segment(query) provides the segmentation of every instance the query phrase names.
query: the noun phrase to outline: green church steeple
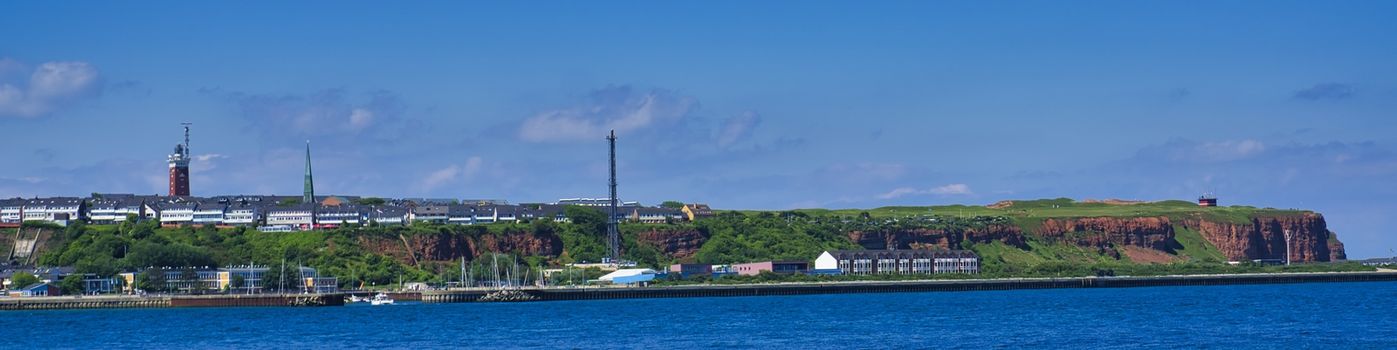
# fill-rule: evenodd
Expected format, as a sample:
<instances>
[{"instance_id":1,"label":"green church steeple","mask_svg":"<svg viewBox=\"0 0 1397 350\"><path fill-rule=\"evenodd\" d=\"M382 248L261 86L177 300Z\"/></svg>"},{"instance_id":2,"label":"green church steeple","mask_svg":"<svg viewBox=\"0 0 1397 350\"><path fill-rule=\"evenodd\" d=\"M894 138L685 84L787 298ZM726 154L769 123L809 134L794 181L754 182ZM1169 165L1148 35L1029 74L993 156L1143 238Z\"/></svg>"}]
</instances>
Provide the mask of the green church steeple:
<instances>
[{"instance_id":1,"label":"green church steeple","mask_svg":"<svg viewBox=\"0 0 1397 350\"><path fill-rule=\"evenodd\" d=\"M315 203L312 171L309 142L307 139L306 146L305 174L304 183L304 192L302 202L305 203Z\"/></svg>"}]
</instances>

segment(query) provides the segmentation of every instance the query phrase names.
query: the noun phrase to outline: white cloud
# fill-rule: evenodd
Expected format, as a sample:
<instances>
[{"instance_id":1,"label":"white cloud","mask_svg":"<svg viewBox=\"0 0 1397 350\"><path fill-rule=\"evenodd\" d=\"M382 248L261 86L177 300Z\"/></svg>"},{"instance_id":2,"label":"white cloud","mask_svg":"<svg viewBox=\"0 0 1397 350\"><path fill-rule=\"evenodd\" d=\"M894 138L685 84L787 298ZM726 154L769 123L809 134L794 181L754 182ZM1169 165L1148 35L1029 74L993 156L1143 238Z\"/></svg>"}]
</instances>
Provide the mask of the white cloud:
<instances>
[{"instance_id":1,"label":"white cloud","mask_svg":"<svg viewBox=\"0 0 1397 350\"><path fill-rule=\"evenodd\" d=\"M753 131L761 122L761 116L754 112L749 111L727 119L723 122L716 138L716 141L719 147L724 148L728 147L749 137Z\"/></svg>"},{"instance_id":2,"label":"white cloud","mask_svg":"<svg viewBox=\"0 0 1397 350\"><path fill-rule=\"evenodd\" d=\"M433 189L447 182L454 180L460 174L461 170L459 165L452 164L450 166L434 171L424 178L421 185L424 189Z\"/></svg>"},{"instance_id":3,"label":"white cloud","mask_svg":"<svg viewBox=\"0 0 1397 350\"><path fill-rule=\"evenodd\" d=\"M328 145L331 149L349 145L362 144L368 141L396 144L409 129L416 127L415 121L404 118L405 104L396 94L386 91L373 91L361 94L351 93L342 89L330 89L303 94L251 94L240 92L225 92L218 89L202 89L202 93L227 99L236 105L240 114L248 121L250 128L261 134L264 140L278 144L288 139L310 138Z\"/></svg>"},{"instance_id":4,"label":"white cloud","mask_svg":"<svg viewBox=\"0 0 1397 350\"><path fill-rule=\"evenodd\" d=\"M226 156L221 154L211 153L209 154L204 154L194 155L190 167L190 171L195 174L207 173L217 168L218 166L217 160L229 158Z\"/></svg>"},{"instance_id":5,"label":"white cloud","mask_svg":"<svg viewBox=\"0 0 1397 350\"><path fill-rule=\"evenodd\" d=\"M100 87L98 69L85 62L45 62L35 69L25 82L16 81L11 83L0 80L0 116L35 117L46 115L61 108L67 103L83 97L94 95ZM0 73L7 73L22 69L22 65L13 60L5 59L0 61Z\"/></svg>"},{"instance_id":6,"label":"white cloud","mask_svg":"<svg viewBox=\"0 0 1397 350\"><path fill-rule=\"evenodd\" d=\"M483 159L477 156L468 158L464 165L454 164L448 166L430 173L422 180L419 186L423 191L428 191L437 188L446 184L469 179L473 177L481 171L484 165Z\"/></svg>"},{"instance_id":7,"label":"white cloud","mask_svg":"<svg viewBox=\"0 0 1397 350\"><path fill-rule=\"evenodd\" d=\"M1232 160L1244 158L1261 153L1265 151L1265 146L1261 141L1247 139L1249 140L1213 142L1205 142L1196 149L1198 153L1203 159L1219 161Z\"/></svg>"},{"instance_id":8,"label":"white cloud","mask_svg":"<svg viewBox=\"0 0 1397 350\"><path fill-rule=\"evenodd\" d=\"M910 187L900 187L878 196L879 199L893 199L907 196L920 195L954 196L959 195L972 195L974 194L968 185L958 183L956 184L949 184L933 188L925 189L921 189Z\"/></svg>"},{"instance_id":9,"label":"white cloud","mask_svg":"<svg viewBox=\"0 0 1397 350\"><path fill-rule=\"evenodd\" d=\"M349 118L349 124L352 129L362 129L373 123L374 114L373 112L362 108L356 108L351 111Z\"/></svg>"},{"instance_id":10,"label":"white cloud","mask_svg":"<svg viewBox=\"0 0 1397 350\"><path fill-rule=\"evenodd\" d=\"M698 107L695 99L674 95L664 90L653 90L638 94L628 87L611 87L593 92L585 105L542 112L525 120L519 128L518 139L528 142L567 142L596 140L602 138L610 130L615 130L619 133L631 132L657 125L673 125Z\"/></svg>"},{"instance_id":11,"label":"white cloud","mask_svg":"<svg viewBox=\"0 0 1397 350\"><path fill-rule=\"evenodd\" d=\"M837 163L818 170L816 174L821 178L844 183L880 183L901 178L908 174L909 170L905 164L895 163L862 162L858 163Z\"/></svg>"},{"instance_id":12,"label":"white cloud","mask_svg":"<svg viewBox=\"0 0 1397 350\"><path fill-rule=\"evenodd\" d=\"M1143 148L1136 156L1142 158L1162 158L1172 162L1193 163L1215 163L1228 162L1254 158L1266 152L1267 148L1266 144L1260 141L1252 139L1199 142L1181 139L1176 139L1160 145Z\"/></svg>"}]
</instances>

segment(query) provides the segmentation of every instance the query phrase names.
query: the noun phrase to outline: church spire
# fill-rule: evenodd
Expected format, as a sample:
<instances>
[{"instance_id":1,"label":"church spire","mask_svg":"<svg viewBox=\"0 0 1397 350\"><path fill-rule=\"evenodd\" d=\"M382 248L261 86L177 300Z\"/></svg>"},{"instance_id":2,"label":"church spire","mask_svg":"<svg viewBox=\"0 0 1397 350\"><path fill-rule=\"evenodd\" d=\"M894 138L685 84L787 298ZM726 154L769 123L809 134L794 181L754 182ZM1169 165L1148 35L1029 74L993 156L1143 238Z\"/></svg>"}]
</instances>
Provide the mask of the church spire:
<instances>
[{"instance_id":1,"label":"church spire","mask_svg":"<svg viewBox=\"0 0 1397 350\"><path fill-rule=\"evenodd\" d=\"M315 203L314 195L314 191L310 152L309 140L306 140L306 147L305 173L304 184L304 192L302 202L305 203Z\"/></svg>"}]
</instances>

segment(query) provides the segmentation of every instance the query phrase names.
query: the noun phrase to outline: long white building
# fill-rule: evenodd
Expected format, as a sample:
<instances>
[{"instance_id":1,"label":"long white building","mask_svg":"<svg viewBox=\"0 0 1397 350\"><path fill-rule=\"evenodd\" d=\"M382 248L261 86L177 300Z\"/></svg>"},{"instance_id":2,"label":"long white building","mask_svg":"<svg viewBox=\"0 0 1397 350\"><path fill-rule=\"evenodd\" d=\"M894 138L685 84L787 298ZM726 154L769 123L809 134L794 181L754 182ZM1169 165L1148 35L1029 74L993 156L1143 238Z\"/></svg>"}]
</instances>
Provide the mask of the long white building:
<instances>
[{"instance_id":1,"label":"long white building","mask_svg":"<svg viewBox=\"0 0 1397 350\"><path fill-rule=\"evenodd\" d=\"M85 220L85 202L82 198L64 197L55 197L51 198L42 198L27 200L22 209L22 221L43 221L57 223L65 226L68 222L76 220Z\"/></svg>"},{"instance_id":2,"label":"long white building","mask_svg":"<svg viewBox=\"0 0 1397 350\"><path fill-rule=\"evenodd\" d=\"M974 252L961 250L933 250L905 249L903 250L851 250L825 251L815 261L814 272L863 275L864 274L927 274L960 273L974 274L979 272L979 258Z\"/></svg>"}]
</instances>

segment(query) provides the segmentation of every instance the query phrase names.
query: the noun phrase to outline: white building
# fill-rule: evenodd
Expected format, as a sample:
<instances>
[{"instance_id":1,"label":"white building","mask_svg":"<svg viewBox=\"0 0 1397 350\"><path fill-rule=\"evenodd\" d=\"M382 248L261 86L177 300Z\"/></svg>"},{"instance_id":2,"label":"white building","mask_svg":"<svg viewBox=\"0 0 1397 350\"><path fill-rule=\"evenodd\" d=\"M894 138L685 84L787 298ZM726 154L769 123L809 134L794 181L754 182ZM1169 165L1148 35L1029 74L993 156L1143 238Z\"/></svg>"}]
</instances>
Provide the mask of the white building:
<instances>
[{"instance_id":1,"label":"white building","mask_svg":"<svg viewBox=\"0 0 1397 350\"><path fill-rule=\"evenodd\" d=\"M629 220L644 223L650 223L654 224L685 220L685 216L681 210L668 208L633 207L631 213Z\"/></svg>"},{"instance_id":2,"label":"white building","mask_svg":"<svg viewBox=\"0 0 1397 350\"><path fill-rule=\"evenodd\" d=\"M477 214L477 206L473 205L451 205L447 207L447 217L446 222L451 224L464 225L469 225L477 223L475 217Z\"/></svg>"},{"instance_id":3,"label":"white building","mask_svg":"<svg viewBox=\"0 0 1397 350\"><path fill-rule=\"evenodd\" d=\"M227 225L244 226L254 226L258 224L262 221L262 211L258 206L249 204L235 204L228 207L224 215L223 223Z\"/></svg>"},{"instance_id":4,"label":"white building","mask_svg":"<svg viewBox=\"0 0 1397 350\"><path fill-rule=\"evenodd\" d=\"M602 276L597 279L600 281L609 282L615 284L639 284L651 281L655 278L658 272L654 270L646 268L638 268L636 269L620 269Z\"/></svg>"},{"instance_id":5,"label":"white building","mask_svg":"<svg viewBox=\"0 0 1397 350\"><path fill-rule=\"evenodd\" d=\"M208 224L219 225L223 224L228 206L222 203L209 201L197 203L192 215L192 223L196 225L204 225Z\"/></svg>"},{"instance_id":6,"label":"white building","mask_svg":"<svg viewBox=\"0 0 1397 350\"><path fill-rule=\"evenodd\" d=\"M0 200L0 224L6 224L17 225L22 222L21 212L23 207L26 202L25 200L16 198L17 199L6 199Z\"/></svg>"},{"instance_id":7,"label":"white building","mask_svg":"<svg viewBox=\"0 0 1397 350\"><path fill-rule=\"evenodd\" d=\"M143 198L127 195L122 196L94 198L88 205L88 212L87 217L92 223L101 224L111 224L125 221L129 215L136 215L138 218L143 216L144 203Z\"/></svg>"},{"instance_id":8,"label":"white building","mask_svg":"<svg viewBox=\"0 0 1397 350\"><path fill-rule=\"evenodd\" d=\"M44 221L57 223L61 225L65 225L72 220L81 220L86 218L83 215L85 211L85 201L79 198L65 197L56 197L52 198L38 198L29 200L24 204L22 216L22 221Z\"/></svg>"},{"instance_id":9,"label":"white building","mask_svg":"<svg viewBox=\"0 0 1397 350\"><path fill-rule=\"evenodd\" d=\"M429 205L419 205L413 208L410 215L412 221L417 222L437 223L438 224L447 222L449 218L449 205L442 205L433 204Z\"/></svg>"},{"instance_id":10,"label":"white building","mask_svg":"<svg viewBox=\"0 0 1397 350\"><path fill-rule=\"evenodd\" d=\"M324 227L338 227L344 225L353 226L357 226L361 224L362 214L358 207L347 205L340 205L336 206L322 206L318 207L315 214L317 223Z\"/></svg>"},{"instance_id":11,"label":"white building","mask_svg":"<svg viewBox=\"0 0 1397 350\"><path fill-rule=\"evenodd\" d=\"M174 201L151 203L147 203L147 209L156 213L159 220L162 226L171 226L188 225L193 223L195 210L197 206L196 203L179 200Z\"/></svg>"},{"instance_id":12,"label":"white building","mask_svg":"<svg viewBox=\"0 0 1397 350\"><path fill-rule=\"evenodd\" d=\"M283 225L295 227L298 229L305 230L313 228L314 220L314 209L313 204L299 204L285 207L274 207L267 210L266 215L266 224L269 226L281 226Z\"/></svg>"},{"instance_id":13,"label":"white building","mask_svg":"<svg viewBox=\"0 0 1397 350\"><path fill-rule=\"evenodd\" d=\"M408 212L406 208L393 206L375 206L367 209L363 211L363 222L370 223L376 223L380 225L385 225L392 226L403 225L407 220Z\"/></svg>"},{"instance_id":14,"label":"white building","mask_svg":"<svg viewBox=\"0 0 1397 350\"><path fill-rule=\"evenodd\" d=\"M974 252L961 250L932 250L906 249L904 250L853 250L825 251L815 261L814 272L821 273L862 274L906 274L979 273L979 258Z\"/></svg>"}]
</instances>

